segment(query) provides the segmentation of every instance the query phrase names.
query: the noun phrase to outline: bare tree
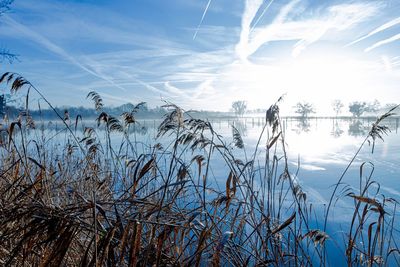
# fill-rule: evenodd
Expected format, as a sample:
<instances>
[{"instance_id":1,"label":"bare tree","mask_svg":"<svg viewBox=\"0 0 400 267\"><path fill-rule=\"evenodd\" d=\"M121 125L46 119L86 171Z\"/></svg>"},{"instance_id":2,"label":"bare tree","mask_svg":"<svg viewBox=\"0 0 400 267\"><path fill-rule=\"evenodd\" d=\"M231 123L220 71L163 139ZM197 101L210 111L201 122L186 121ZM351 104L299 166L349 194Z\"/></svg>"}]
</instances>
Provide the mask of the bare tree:
<instances>
[{"instance_id":1,"label":"bare tree","mask_svg":"<svg viewBox=\"0 0 400 267\"><path fill-rule=\"evenodd\" d=\"M246 101L241 100L239 101L234 101L232 104L232 108L236 115L239 116L243 116L247 108L247 106Z\"/></svg>"},{"instance_id":2,"label":"bare tree","mask_svg":"<svg viewBox=\"0 0 400 267\"><path fill-rule=\"evenodd\" d=\"M366 110L367 106L366 102L353 102L349 104L349 112L351 112L352 113L354 117L360 117Z\"/></svg>"},{"instance_id":3,"label":"bare tree","mask_svg":"<svg viewBox=\"0 0 400 267\"><path fill-rule=\"evenodd\" d=\"M337 99L333 101L332 104L333 109L336 115L336 117L340 114L342 109L344 106L344 105L341 100Z\"/></svg>"},{"instance_id":4,"label":"bare tree","mask_svg":"<svg viewBox=\"0 0 400 267\"><path fill-rule=\"evenodd\" d=\"M310 113L315 113L315 112L314 108L312 104L307 102L303 102L303 103L300 102L296 104L295 109L295 113L299 114L303 119L307 118Z\"/></svg>"}]
</instances>

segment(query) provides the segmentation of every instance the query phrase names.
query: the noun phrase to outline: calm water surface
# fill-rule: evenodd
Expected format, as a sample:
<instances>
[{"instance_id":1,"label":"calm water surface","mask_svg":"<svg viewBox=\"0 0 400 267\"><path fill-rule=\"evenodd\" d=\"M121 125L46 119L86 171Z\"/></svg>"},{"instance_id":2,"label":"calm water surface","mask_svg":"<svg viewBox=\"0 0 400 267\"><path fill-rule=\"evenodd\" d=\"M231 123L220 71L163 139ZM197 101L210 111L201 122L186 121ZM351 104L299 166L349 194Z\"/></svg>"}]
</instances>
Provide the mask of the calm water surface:
<instances>
[{"instance_id":1,"label":"calm water surface","mask_svg":"<svg viewBox=\"0 0 400 267\"><path fill-rule=\"evenodd\" d=\"M296 178L307 194L308 201L318 205L326 204L335 184L355 154L367 135L374 120L362 119L358 120L312 119L305 121L294 119L283 119L283 125L287 146L287 151L292 174L297 172ZM365 162L364 173L369 173L374 166L372 178L379 183L381 193L388 197L400 198L400 138L399 119L393 118L383 123L392 130L383 140L377 140L372 154L372 145L366 143L350 168L343 181L347 185L359 189L360 165ZM236 156L244 161L250 158L253 153L262 129L264 118L249 118L238 120L217 120L211 121L215 130L222 135L228 144L232 141L232 124L240 131L245 144L245 150L232 149ZM138 140L138 148L144 148L149 144L161 143L165 146L169 145L167 139L155 139L157 126L161 121L147 120L140 122L135 135L131 135L131 140ZM68 133L62 130L62 126L59 122L53 124L45 131L47 140L56 144L63 141ZM224 185L229 171L226 165L221 161L217 168L211 170L217 182L217 186ZM264 157L265 137L261 142L257 157L261 162ZM117 149L120 144L121 136L113 133L112 143ZM344 202L340 200L335 205L344 208L351 208ZM335 220L349 219L342 213L339 219L335 216ZM88 125L93 126L93 122L84 122ZM41 135L36 130L35 134ZM192 155L187 155L189 160ZM214 160L220 160L217 156ZM99 132L99 137L103 136Z\"/></svg>"},{"instance_id":2,"label":"calm water surface","mask_svg":"<svg viewBox=\"0 0 400 267\"><path fill-rule=\"evenodd\" d=\"M323 229L323 214L335 184L355 154L367 135L373 120L357 120L311 119L304 121L293 119L284 119L283 124L291 173L297 173L296 180L302 187L307 196L308 203L312 203L315 210L315 220L313 227ZM343 180L343 185L338 189L339 194L344 187L359 193L360 166L366 161L363 174L367 175L373 171L372 178L379 183L374 186L386 197L392 197L400 201L400 142L399 119L389 119L384 124L390 127L391 132L381 140L377 140L372 154L372 146L367 143L361 150ZM232 140L232 124L241 132L245 145L245 149L233 149L236 156L245 162L253 153L262 129L263 118L248 118L234 121L212 121L214 129L223 136L229 144ZM354 209L352 198L348 197L343 193L341 198L337 200L330 214L328 231L333 239L342 239L352 217ZM159 121L149 121L142 121L135 136L131 136L131 141L135 138L144 149L147 144L153 144L157 142L168 144L165 140L155 140L156 131ZM213 186L224 188L229 169L220 158L216 157L210 171L214 179ZM343 248L338 248L334 243L328 241L327 245L332 252L329 261L334 265L344 265ZM46 137L55 143L65 140L65 133L56 132L54 124L51 130L46 130ZM257 158L261 161L265 158L265 142L260 145ZM112 142L117 148L120 144L121 136L114 135ZM395 214L397 221L400 221L399 215ZM394 234L399 235L397 227ZM189 161L192 155L187 155Z\"/></svg>"}]
</instances>

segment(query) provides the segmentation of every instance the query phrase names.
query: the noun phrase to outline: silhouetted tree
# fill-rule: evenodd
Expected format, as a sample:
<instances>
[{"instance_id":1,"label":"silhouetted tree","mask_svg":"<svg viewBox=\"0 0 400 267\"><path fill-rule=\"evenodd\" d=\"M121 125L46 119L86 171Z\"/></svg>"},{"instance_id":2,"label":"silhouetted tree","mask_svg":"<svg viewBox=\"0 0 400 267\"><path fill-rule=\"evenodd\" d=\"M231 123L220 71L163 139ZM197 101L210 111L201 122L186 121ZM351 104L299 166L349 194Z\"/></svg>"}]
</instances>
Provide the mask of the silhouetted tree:
<instances>
[{"instance_id":1,"label":"silhouetted tree","mask_svg":"<svg viewBox=\"0 0 400 267\"><path fill-rule=\"evenodd\" d=\"M349 112L351 112L352 113L354 117L360 117L366 110L367 106L366 102L353 102L349 104Z\"/></svg>"},{"instance_id":2,"label":"silhouetted tree","mask_svg":"<svg viewBox=\"0 0 400 267\"><path fill-rule=\"evenodd\" d=\"M299 114L302 118L307 118L310 113L315 113L315 111L313 105L309 103L305 102L301 103L300 102L296 104L295 109L295 113Z\"/></svg>"},{"instance_id":3,"label":"silhouetted tree","mask_svg":"<svg viewBox=\"0 0 400 267\"><path fill-rule=\"evenodd\" d=\"M247 108L247 105L245 101L241 100L239 101L234 101L232 104L232 108L236 115L239 116L243 116Z\"/></svg>"},{"instance_id":4,"label":"silhouetted tree","mask_svg":"<svg viewBox=\"0 0 400 267\"><path fill-rule=\"evenodd\" d=\"M342 109L344 106L344 104L340 101L342 100L337 99L333 101L332 104L333 109L336 115L337 118L338 114L340 114Z\"/></svg>"}]
</instances>

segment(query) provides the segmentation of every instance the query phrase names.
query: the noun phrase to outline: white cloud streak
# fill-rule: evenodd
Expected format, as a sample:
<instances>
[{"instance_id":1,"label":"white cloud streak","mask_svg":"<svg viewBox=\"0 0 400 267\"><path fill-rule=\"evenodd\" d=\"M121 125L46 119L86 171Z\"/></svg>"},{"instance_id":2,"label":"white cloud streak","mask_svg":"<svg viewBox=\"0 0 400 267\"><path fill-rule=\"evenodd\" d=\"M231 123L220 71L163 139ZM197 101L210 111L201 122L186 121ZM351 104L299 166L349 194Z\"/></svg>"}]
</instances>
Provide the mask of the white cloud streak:
<instances>
[{"instance_id":1,"label":"white cloud streak","mask_svg":"<svg viewBox=\"0 0 400 267\"><path fill-rule=\"evenodd\" d=\"M65 60L66 60L90 74L105 81L118 88L126 92L126 89L113 82L110 78L100 75L96 72L90 69L82 64L69 54L63 49L52 42L43 36L14 20L8 16L4 16L3 21L8 25L16 30L20 31L22 33L31 40L41 45L52 53L56 54Z\"/></svg>"},{"instance_id":2,"label":"white cloud streak","mask_svg":"<svg viewBox=\"0 0 400 267\"><path fill-rule=\"evenodd\" d=\"M180 29L190 36L194 33L195 42L179 38L180 34L164 36L161 29L169 27L167 22L160 27L158 20L146 21L136 28L126 26L135 22L129 14L114 14L106 20L99 22L98 17L102 14L109 16L108 10L99 7L94 15L91 11L86 17L87 9L74 8L75 12L55 11L53 7L45 12L38 8L32 14L41 14L40 19L24 20L24 25L14 22L12 27L4 27L0 35L15 39L19 38L29 44L31 40L64 60L68 83L75 88L96 88L106 96L122 102L131 101L135 98L154 104L161 98L167 98L185 108L227 110L233 100L246 99L252 107L264 107L284 92L288 92L288 107L300 97L310 98L323 108L328 102L327 92L333 92L339 97L353 98L348 88L370 88L376 78L366 79L378 71L369 71L374 62L349 62L346 57L335 60L342 52L329 48L323 52L302 54L304 50L320 40L329 41L331 37L341 36L340 30L355 36L350 29L373 15L379 7L375 1L354 1L345 5L319 4L296 0L277 1L271 0L244 0L245 8L239 5L241 14L241 27L230 25L204 25L204 21L211 7L213 12L224 1L208 1L205 9L201 1L190 0L203 13L198 27L188 29L186 22ZM287 50L286 43L281 47L270 46L267 53L260 48L274 41L294 41L294 45ZM110 84L124 88L128 91L108 89ZM86 52L85 56L73 54L76 48ZM56 72L59 77L63 76L61 67ZM43 73L34 68L29 68L35 73ZM326 55L332 54L332 63ZM383 68L382 62L379 58L379 68ZM36 7L34 0L30 0L31 5ZM292 52L293 58L285 57ZM87 73L99 79L92 79ZM59 84L61 78L52 84ZM398 63L392 58L393 65ZM273 17L267 19L266 14ZM57 60L52 63L60 64ZM266 21L273 21L266 25ZM174 27L173 31L180 31ZM257 56L250 57L257 52ZM294 58L300 55L305 57Z\"/></svg>"},{"instance_id":3,"label":"white cloud streak","mask_svg":"<svg viewBox=\"0 0 400 267\"><path fill-rule=\"evenodd\" d=\"M395 41L400 40L400 33L391 37L378 42L377 42L363 51L368 52L381 46L391 43Z\"/></svg>"},{"instance_id":4,"label":"white cloud streak","mask_svg":"<svg viewBox=\"0 0 400 267\"><path fill-rule=\"evenodd\" d=\"M272 41L289 40L299 40L293 47L292 55L296 57L311 44L316 42L322 38L329 30L334 30L341 31L346 30L374 15L380 6L372 4L342 4L329 7L321 16L317 14L310 18L306 19L302 18L295 20L288 20L293 12L297 10L301 2L298 0L294 0L282 7L280 11L271 24L260 27L254 30L254 36L250 36L250 25L262 3L258 0L248 0L243 14L241 38L236 48L239 58L246 59L258 50L262 46Z\"/></svg>"},{"instance_id":5,"label":"white cloud streak","mask_svg":"<svg viewBox=\"0 0 400 267\"><path fill-rule=\"evenodd\" d=\"M201 19L195 32L193 36L193 39L194 41L200 28L202 24L206 14L208 10L212 0L208 0L208 2L204 11L202 15Z\"/></svg>"},{"instance_id":6,"label":"white cloud streak","mask_svg":"<svg viewBox=\"0 0 400 267\"><path fill-rule=\"evenodd\" d=\"M366 39L376 34L386 30L396 25L400 24L400 17L397 18L392 20L380 26L374 30L367 34L352 42L346 45L346 46L350 46Z\"/></svg>"},{"instance_id":7,"label":"white cloud streak","mask_svg":"<svg viewBox=\"0 0 400 267\"><path fill-rule=\"evenodd\" d=\"M271 0L268 4L263 10L263 11L256 21L254 23L250 30L250 34L252 32L255 27L256 27L259 22L263 17L268 9L269 9L272 4L273 4L274 0Z\"/></svg>"},{"instance_id":8,"label":"white cloud streak","mask_svg":"<svg viewBox=\"0 0 400 267\"><path fill-rule=\"evenodd\" d=\"M262 4L262 0L246 0L245 5L245 9L242 18L241 26L242 28L240 36L240 40L236 47L236 52L240 59L247 59L249 52L248 54L249 47L250 29L251 23Z\"/></svg>"},{"instance_id":9,"label":"white cloud streak","mask_svg":"<svg viewBox=\"0 0 400 267\"><path fill-rule=\"evenodd\" d=\"M149 84L137 78L133 75L125 71L119 67L114 64L117 62L102 61L104 62L94 60L91 56L87 56L82 59L82 61L84 61L86 65L92 67L90 68L96 70L96 73L101 73L99 74L108 73L112 73L114 77L119 78L123 82L128 81L133 81L142 86L148 90L154 93L161 95L159 96L164 95L164 92ZM117 82L119 87L121 83L121 82Z\"/></svg>"},{"instance_id":10,"label":"white cloud streak","mask_svg":"<svg viewBox=\"0 0 400 267\"><path fill-rule=\"evenodd\" d=\"M124 76L124 80L133 81L151 92L155 93L161 97L169 95L165 92L137 78L132 75L117 68L115 68L113 64L108 64L112 62L106 61L104 62L96 61L88 55L79 59L79 60L72 56L61 47L57 45L42 35L15 20L8 16L4 16L3 21L8 25L22 34L26 38L28 38L58 56L89 74L104 81L108 84L125 92L129 91L119 82L116 82L114 78ZM113 97L113 100L117 99L121 100L122 98ZM111 72L113 77L109 77ZM106 97L111 98L106 95Z\"/></svg>"}]
</instances>

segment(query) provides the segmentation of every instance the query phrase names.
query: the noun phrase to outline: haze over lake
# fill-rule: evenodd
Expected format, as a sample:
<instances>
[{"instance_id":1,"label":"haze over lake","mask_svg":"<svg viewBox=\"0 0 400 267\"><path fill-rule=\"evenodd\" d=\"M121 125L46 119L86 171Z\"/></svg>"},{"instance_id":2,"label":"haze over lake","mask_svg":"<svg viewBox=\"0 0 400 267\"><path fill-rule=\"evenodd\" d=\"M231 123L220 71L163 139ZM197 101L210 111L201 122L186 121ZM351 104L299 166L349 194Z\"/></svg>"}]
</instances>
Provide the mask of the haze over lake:
<instances>
[{"instance_id":1,"label":"haze over lake","mask_svg":"<svg viewBox=\"0 0 400 267\"><path fill-rule=\"evenodd\" d=\"M0 266L347 266L400 266L400 237L398 204L400 200L400 92L400 0L313 1L305 0L118 0L0 0Z\"/></svg>"}]
</instances>

